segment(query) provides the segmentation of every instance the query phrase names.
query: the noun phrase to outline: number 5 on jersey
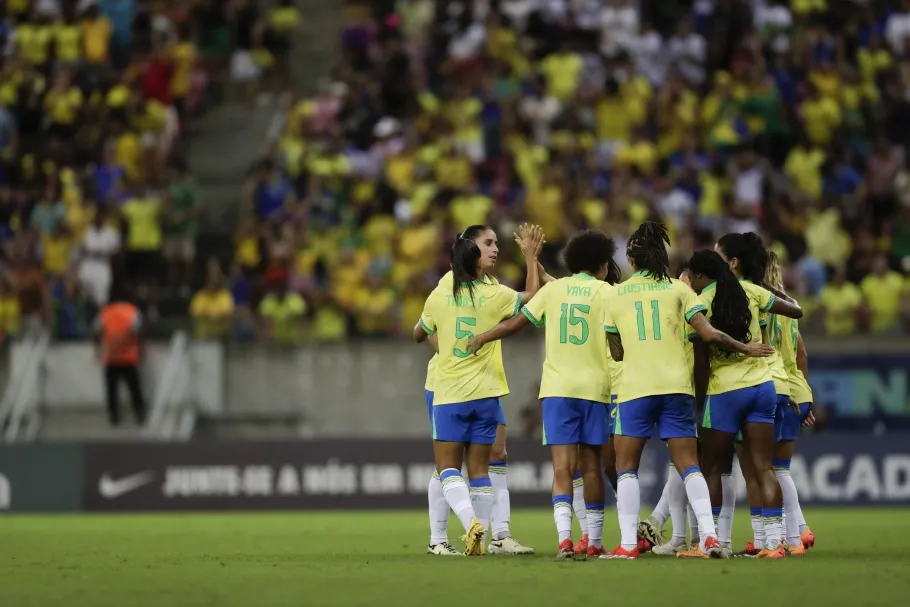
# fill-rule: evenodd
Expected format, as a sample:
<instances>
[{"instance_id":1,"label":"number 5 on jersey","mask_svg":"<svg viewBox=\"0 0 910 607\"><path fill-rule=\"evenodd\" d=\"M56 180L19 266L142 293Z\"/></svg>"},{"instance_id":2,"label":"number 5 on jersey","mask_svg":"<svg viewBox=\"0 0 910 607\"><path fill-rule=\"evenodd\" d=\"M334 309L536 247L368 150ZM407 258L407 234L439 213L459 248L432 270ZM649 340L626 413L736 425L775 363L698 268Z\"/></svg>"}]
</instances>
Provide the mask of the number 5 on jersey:
<instances>
[{"instance_id":1,"label":"number 5 on jersey","mask_svg":"<svg viewBox=\"0 0 910 607\"><path fill-rule=\"evenodd\" d=\"M575 345L582 345L588 340L589 334L589 327L586 317L590 312L590 306L582 304L570 304L564 303L561 305L560 326L560 343L563 344L569 343ZM569 335L569 326L574 326L581 325L581 336Z\"/></svg>"},{"instance_id":2,"label":"number 5 on jersey","mask_svg":"<svg viewBox=\"0 0 910 607\"><path fill-rule=\"evenodd\" d=\"M455 334L456 340L466 339L469 340L474 337L474 333L469 329L463 328L463 324L472 327L476 327L477 319L472 317L456 317ZM469 350L463 350L457 347L452 350L455 357L462 358L467 358L471 354Z\"/></svg>"}]
</instances>

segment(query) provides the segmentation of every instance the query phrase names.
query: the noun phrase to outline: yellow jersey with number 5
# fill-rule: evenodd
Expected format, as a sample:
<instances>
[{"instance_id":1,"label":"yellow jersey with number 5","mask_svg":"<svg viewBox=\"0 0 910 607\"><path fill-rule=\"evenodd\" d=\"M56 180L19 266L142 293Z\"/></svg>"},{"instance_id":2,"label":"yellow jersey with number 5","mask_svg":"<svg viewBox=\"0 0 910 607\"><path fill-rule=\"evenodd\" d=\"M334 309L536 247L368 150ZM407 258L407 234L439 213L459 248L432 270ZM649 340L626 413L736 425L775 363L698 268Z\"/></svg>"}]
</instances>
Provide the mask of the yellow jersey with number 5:
<instances>
[{"instance_id":1,"label":"yellow jersey with number 5","mask_svg":"<svg viewBox=\"0 0 910 607\"><path fill-rule=\"evenodd\" d=\"M687 351L687 326L692 317L706 310L692 289L677 279L656 280L644 272L637 272L630 279L608 290L607 312L604 324L607 332L621 335L624 352L618 402L625 402L647 396L674 394L694 395L692 366Z\"/></svg>"},{"instance_id":2,"label":"yellow jersey with number 5","mask_svg":"<svg viewBox=\"0 0 910 607\"><path fill-rule=\"evenodd\" d=\"M441 281L427 299L419 322L427 334L437 334L439 353L436 362L434 389L434 406L502 396L509 393L502 361L501 345L498 341L484 346L476 356L466 346L470 338L489 330L506 318L510 318L519 312L521 305L521 295L509 287L477 281L473 283L474 296L472 301L467 288L462 288L456 298L448 281Z\"/></svg>"},{"instance_id":3,"label":"yellow jersey with number 5","mask_svg":"<svg viewBox=\"0 0 910 607\"><path fill-rule=\"evenodd\" d=\"M782 334L783 330L782 319L779 315L773 314L765 313L760 316L760 327L765 329L767 333L769 345L773 347L775 351L773 355L767 359L775 386L775 391L777 395L790 395L790 387L789 376L784 364L782 357Z\"/></svg>"},{"instance_id":4,"label":"yellow jersey with number 5","mask_svg":"<svg viewBox=\"0 0 910 607\"><path fill-rule=\"evenodd\" d=\"M744 355L726 352L712 346L710 350L710 378L706 395L713 395L762 384L773 379L769 363L764 358L749 358ZM771 292L748 281L740 280L739 284L743 287L749 303L749 308L752 317L749 330L753 342L761 341L760 315L764 312L769 312L775 297ZM699 299L707 308L707 318L711 318L713 301L716 294L716 282L703 289ZM690 335L690 339L697 339L696 335Z\"/></svg>"},{"instance_id":5,"label":"yellow jersey with number 5","mask_svg":"<svg viewBox=\"0 0 910 607\"><path fill-rule=\"evenodd\" d=\"M611 286L587 274L581 273L545 284L521 310L536 327L545 326L545 343L546 355L543 368L539 398L564 397L606 403L610 401L610 384L608 347L603 328L607 290Z\"/></svg>"},{"instance_id":6,"label":"yellow jersey with number 5","mask_svg":"<svg viewBox=\"0 0 910 607\"><path fill-rule=\"evenodd\" d=\"M799 404L809 403L813 402L813 393L804 375L797 365L797 352L799 336L798 321L785 317L779 317L782 329L780 354L789 378L790 394L793 400Z\"/></svg>"}]
</instances>

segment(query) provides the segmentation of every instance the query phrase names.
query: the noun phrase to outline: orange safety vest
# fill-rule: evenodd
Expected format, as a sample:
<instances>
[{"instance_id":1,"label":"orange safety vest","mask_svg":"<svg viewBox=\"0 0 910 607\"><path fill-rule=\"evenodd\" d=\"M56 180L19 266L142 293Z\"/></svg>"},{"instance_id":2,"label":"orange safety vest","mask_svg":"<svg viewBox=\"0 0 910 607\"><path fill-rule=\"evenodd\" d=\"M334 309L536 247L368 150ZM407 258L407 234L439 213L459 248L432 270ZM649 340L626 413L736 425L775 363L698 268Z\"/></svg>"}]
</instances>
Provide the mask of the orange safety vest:
<instances>
[{"instance_id":1,"label":"orange safety vest","mask_svg":"<svg viewBox=\"0 0 910 607\"><path fill-rule=\"evenodd\" d=\"M100 315L104 361L104 365L129 366L138 365L140 356L138 336L134 327L139 314L138 310L134 305L127 303L114 303L106 306L101 310Z\"/></svg>"}]
</instances>

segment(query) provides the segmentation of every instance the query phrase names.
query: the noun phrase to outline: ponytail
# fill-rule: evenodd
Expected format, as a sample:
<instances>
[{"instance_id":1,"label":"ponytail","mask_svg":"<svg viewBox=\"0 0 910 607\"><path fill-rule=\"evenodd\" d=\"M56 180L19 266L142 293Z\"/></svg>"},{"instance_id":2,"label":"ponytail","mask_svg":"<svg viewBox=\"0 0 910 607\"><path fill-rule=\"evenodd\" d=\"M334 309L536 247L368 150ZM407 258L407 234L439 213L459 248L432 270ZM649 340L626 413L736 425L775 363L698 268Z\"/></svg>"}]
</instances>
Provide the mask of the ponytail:
<instances>
[{"instance_id":1,"label":"ponytail","mask_svg":"<svg viewBox=\"0 0 910 607\"><path fill-rule=\"evenodd\" d=\"M481 253L474 240L479 234L489 228L483 225L472 225L463 231L457 238L452 248L451 259L451 265L453 273L453 297L457 305L459 294L466 289L473 305L474 305L474 283L477 279L477 267Z\"/></svg>"},{"instance_id":2,"label":"ponytail","mask_svg":"<svg viewBox=\"0 0 910 607\"><path fill-rule=\"evenodd\" d=\"M716 292L712 302L711 323L717 330L722 331L738 341L746 344L752 340L750 329L752 317L747 296L743 288L722 257L711 249L695 252L689 263L690 272L708 277L716 282Z\"/></svg>"},{"instance_id":3,"label":"ponytail","mask_svg":"<svg viewBox=\"0 0 910 607\"><path fill-rule=\"evenodd\" d=\"M737 259L739 272L742 277L756 284L761 284L764 279L765 269L767 265L767 252L760 237L754 231L742 234L736 233L729 233L719 239L718 245L723 251L728 260Z\"/></svg>"}]
</instances>

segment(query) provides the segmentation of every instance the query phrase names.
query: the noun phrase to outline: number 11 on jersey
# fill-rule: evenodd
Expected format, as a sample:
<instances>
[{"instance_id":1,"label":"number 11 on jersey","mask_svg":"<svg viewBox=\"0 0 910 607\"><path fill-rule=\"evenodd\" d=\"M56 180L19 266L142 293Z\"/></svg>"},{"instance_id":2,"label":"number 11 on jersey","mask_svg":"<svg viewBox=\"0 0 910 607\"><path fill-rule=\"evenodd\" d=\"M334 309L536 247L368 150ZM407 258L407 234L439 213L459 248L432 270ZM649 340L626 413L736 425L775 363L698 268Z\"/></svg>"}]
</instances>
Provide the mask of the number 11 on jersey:
<instances>
[{"instance_id":1,"label":"number 11 on jersey","mask_svg":"<svg viewBox=\"0 0 910 607\"><path fill-rule=\"evenodd\" d=\"M660 316L659 307L659 302L656 300L650 300L653 340L661 340ZM637 319L638 337L641 342L647 339L644 316L643 305L641 301L635 301L635 306L637 314Z\"/></svg>"}]
</instances>

